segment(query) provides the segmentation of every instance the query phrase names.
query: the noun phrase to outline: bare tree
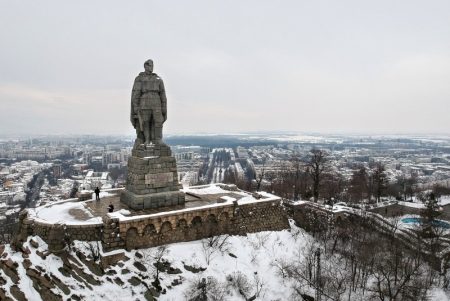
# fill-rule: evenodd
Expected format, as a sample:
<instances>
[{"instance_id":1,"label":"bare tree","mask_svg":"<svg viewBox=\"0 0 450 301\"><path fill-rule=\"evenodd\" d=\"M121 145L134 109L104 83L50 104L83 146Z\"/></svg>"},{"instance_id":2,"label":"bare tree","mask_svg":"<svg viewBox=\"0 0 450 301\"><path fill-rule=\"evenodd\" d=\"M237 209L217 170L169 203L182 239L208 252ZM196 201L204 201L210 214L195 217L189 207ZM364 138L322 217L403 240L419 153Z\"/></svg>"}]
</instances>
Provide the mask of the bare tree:
<instances>
[{"instance_id":1,"label":"bare tree","mask_svg":"<svg viewBox=\"0 0 450 301\"><path fill-rule=\"evenodd\" d=\"M153 274L154 280L151 284L159 291L162 289L160 283L159 274L162 269L163 257L167 255L169 251L166 245L164 245L156 248L148 249L143 250L142 255L143 255L140 261L147 269L151 273Z\"/></svg>"},{"instance_id":2,"label":"bare tree","mask_svg":"<svg viewBox=\"0 0 450 301\"><path fill-rule=\"evenodd\" d=\"M202 248L206 263L209 265L212 260L214 257L218 252L222 253L229 252L230 250L229 235L221 235L219 236L213 236L202 240Z\"/></svg>"},{"instance_id":3,"label":"bare tree","mask_svg":"<svg viewBox=\"0 0 450 301\"><path fill-rule=\"evenodd\" d=\"M345 292L348 287L348 278L349 278L347 270L340 267L339 258L327 256L328 257L322 256L323 264L320 264L320 253L316 247L316 244L311 244L304 250L302 252L305 257L306 261L298 261L292 262L286 267L288 277L293 281L295 294L303 298L308 288L313 288L316 292L316 297L323 298L322 300L329 300L336 301L340 300L341 296Z\"/></svg>"},{"instance_id":4,"label":"bare tree","mask_svg":"<svg viewBox=\"0 0 450 301\"><path fill-rule=\"evenodd\" d=\"M189 286L185 294L186 299L190 301L222 301L226 299L226 290L225 285L219 282L216 278L210 276L206 278L198 278L189 284Z\"/></svg>"},{"instance_id":5,"label":"bare tree","mask_svg":"<svg viewBox=\"0 0 450 301\"><path fill-rule=\"evenodd\" d=\"M257 273L254 273L253 278L253 280L254 294L252 298L253 298L256 300L258 298L263 294L264 288L265 283L264 282L259 276Z\"/></svg>"},{"instance_id":6,"label":"bare tree","mask_svg":"<svg viewBox=\"0 0 450 301\"><path fill-rule=\"evenodd\" d=\"M89 242L85 243L85 247L89 250L89 253L95 263L97 261L101 258L100 251L99 243L97 240L94 244L94 242Z\"/></svg>"},{"instance_id":7,"label":"bare tree","mask_svg":"<svg viewBox=\"0 0 450 301\"><path fill-rule=\"evenodd\" d=\"M368 174L366 168L363 166L356 170L353 174L350 183L349 192L351 199L352 202L361 202L364 198L369 196L368 178Z\"/></svg>"},{"instance_id":8,"label":"bare tree","mask_svg":"<svg viewBox=\"0 0 450 301\"><path fill-rule=\"evenodd\" d=\"M259 276L255 272L253 279L253 281L248 279L248 278L243 272L238 271L230 274L226 277L227 279L229 288L234 289L246 300L257 300L261 295L263 291L264 283Z\"/></svg>"},{"instance_id":9,"label":"bare tree","mask_svg":"<svg viewBox=\"0 0 450 301\"><path fill-rule=\"evenodd\" d=\"M344 197L343 192L346 187L346 182L342 176L338 173L330 173L332 172L323 175L321 194L323 199L327 199L331 202L335 202L337 200L342 200Z\"/></svg>"},{"instance_id":10,"label":"bare tree","mask_svg":"<svg viewBox=\"0 0 450 301\"><path fill-rule=\"evenodd\" d=\"M419 253L412 253L406 254L398 244L391 245L391 248L384 251L376 252L373 270L374 283L370 289L375 297L382 301L388 300L392 301L399 300L427 300L427 292L430 286L426 279L426 275L423 268L423 262Z\"/></svg>"},{"instance_id":11,"label":"bare tree","mask_svg":"<svg viewBox=\"0 0 450 301\"><path fill-rule=\"evenodd\" d=\"M293 163L294 175L294 193L293 197L294 201L298 200L299 193L300 187L300 181L301 177L300 168L300 162L298 157L296 156L292 158Z\"/></svg>"},{"instance_id":12,"label":"bare tree","mask_svg":"<svg viewBox=\"0 0 450 301\"><path fill-rule=\"evenodd\" d=\"M288 275L288 271L290 264L287 259L283 258L278 258L274 260L273 260L270 265L275 268L278 275L284 280Z\"/></svg>"},{"instance_id":13,"label":"bare tree","mask_svg":"<svg viewBox=\"0 0 450 301\"><path fill-rule=\"evenodd\" d=\"M414 188L417 183L417 174L413 173L412 175L408 177L404 175L399 176L397 179L397 184L399 187L401 194L403 200L407 202L408 196L411 200L415 192Z\"/></svg>"},{"instance_id":14,"label":"bare tree","mask_svg":"<svg viewBox=\"0 0 450 301\"><path fill-rule=\"evenodd\" d=\"M314 201L317 202L319 197L319 193L322 177L328 166L328 154L326 151L318 149L310 149L309 159L307 163L307 172L311 178L313 182L313 193Z\"/></svg>"},{"instance_id":15,"label":"bare tree","mask_svg":"<svg viewBox=\"0 0 450 301\"><path fill-rule=\"evenodd\" d=\"M264 248L267 242L270 237L270 233L266 232L260 232L253 235L254 239L249 239L249 243L251 244L254 249L259 249L263 247Z\"/></svg>"},{"instance_id":16,"label":"bare tree","mask_svg":"<svg viewBox=\"0 0 450 301\"><path fill-rule=\"evenodd\" d=\"M265 159L262 166L262 167L259 172L255 178L257 187L256 188L257 191L260 191L261 187L261 184L264 178L265 174Z\"/></svg>"}]
</instances>

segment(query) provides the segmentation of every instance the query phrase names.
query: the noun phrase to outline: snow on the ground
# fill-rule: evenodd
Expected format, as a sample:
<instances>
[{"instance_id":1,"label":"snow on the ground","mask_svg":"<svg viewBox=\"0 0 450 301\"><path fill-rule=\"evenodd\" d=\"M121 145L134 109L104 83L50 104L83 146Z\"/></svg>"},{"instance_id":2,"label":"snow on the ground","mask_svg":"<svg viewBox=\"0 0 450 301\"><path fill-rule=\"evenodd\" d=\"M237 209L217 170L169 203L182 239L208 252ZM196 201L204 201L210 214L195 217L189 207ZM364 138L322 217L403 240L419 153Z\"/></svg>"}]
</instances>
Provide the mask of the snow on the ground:
<instances>
[{"instance_id":1,"label":"snow on the ground","mask_svg":"<svg viewBox=\"0 0 450 301\"><path fill-rule=\"evenodd\" d=\"M226 276L230 275L237 272L241 272L246 275L249 281L253 281L256 276L264 283L263 293L258 300L287 300L291 298L292 290L286 288L287 283L283 283L282 277L276 277L277 271L272 263L276 260L284 260L298 256L305 247L305 243L314 238L303 232L297 242L291 232L286 230L278 232L262 232L254 234L250 234L246 237L238 236L232 236L229 238L230 248L229 252L222 254L218 252L214 254L209 266L205 260L204 250L200 241L173 244L169 246L169 253L168 257L169 261L174 262L176 267L183 269L183 262L189 265L203 267L208 267L201 275L189 274L184 274L187 279L180 285L175 287L166 294L161 300L185 300L183 293L187 290L190 281L197 279L200 276L204 278L211 276L215 277L219 282L226 282ZM234 292L229 300L242 300L242 298ZM229 253L234 254L237 258L230 256Z\"/></svg>"},{"instance_id":2,"label":"snow on the ground","mask_svg":"<svg viewBox=\"0 0 450 301\"><path fill-rule=\"evenodd\" d=\"M122 209L117 212L124 216L127 216L131 214L131 213L130 211L125 209Z\"/></svg>"},{"instance_id":3,"label":"snow on the ground","mask_svg":"<svg viewBox=\"0 0 450 301\"><path fill-rule=\"evenodd\" d=\"M228 195L220 196L217 203L206 203L204 205L176 210L166 211L143 215L127 216L127 214L123 214L119 211L108 213L110 217L118 218L123 221L142 219L153 217L159 217L176 214L182 212L195 211L200 209L220 207L228 204L232 204L236 199L239 205L254 203L274 201L281 201L280 197L271 194L266 192L260 192L253 194L242 191L233 191L225 190L217 185L211 184L209 185L187 187L182 190L186 193L191 193L199 195L213 194L230 194L234 196L238 195L238 198L232 197Z\"/></svg>"},{"instance_id":4,"label":"snow on the ground","mask_svg":"<svg viewBox=\"0 0 450 301\"><path fill-rule=\"evenodd\" d=\"M398 204L400 205L409 207L414 208L421 209L425 208L424 204L420 202L409 202L399 201ZM449 205L450 203L450 196L444 196L439 199L438 204L441 206Z\"/></svg>"},{"instance_id":5,"label":"snow on the ground","mask_svg":"<svg viewBox=\"0 0 450 301\"><path fill-rule=\"evenodd\" d=\"M209 185L192 186L183 188L182 191L186 193L189 193L197 195L204 195L208 194L212 195L217 194L229 194L231 193L239 195L246 196L247 194L246 192L238 190L234 190L232 191L223 189L220 185L212 184L207 184Z\"/></svg>"},{"instance_id":6,"label":"snow on the ground","mask_svg":"<svg viewBox=\"0 0 450 301\"><path fill-rule=\"evenodd\" d=\"M232 202L236 200L235 198L228 196L222 196L219 198L227 202Z\"/></svg>"},{"instance_id":7,"label":"snow on the ground","mask_svg":"<svg viewBox=\"0 0 450 301\"><path fill-rule=\"evenodd\" d=\"M442 206L449 205L450 203L450 196L448 195L444 196L443 195L440 199L439 204Z\"/></svg>"},{"instance_id":8,"label":"snow on the ground","mask_svg":"<svg viewBox=\"0 0 450 301\"><path fill-rule=\"evenodd\" d=\"M398 201L398 204L404 206L420 209L423 209L425 205L416 198L415 199L414 197L413 202L410 202ZM448 195L444 195L446 196L441 196L438 200L438 204L441 206L449 205L450 203L450 196Z\"/></svg>"},{"instance_id":9,"label":"snow on the ground","mask_svg":"<svg viewBox=\"0 0 450 301\"><path fill-rule=\"evenodd\" d=\"M413 208L422 209L424 208L424 204L422 203L409 202L399 201L398 204L404 206Z\"/></svg>"},{"instance_id":10,"label":"snow on the ground","mask_svg":"<svg viewBox=\"0 0 450 301\"><path fill-rule=\"evenodd\" d=\"M182 274L169 274L165 272L160 273L162 287L166 289L166 293L161 295L157 300L164 301L174 301L187 300L187 292L192 283L202 278L213 277L220 283L225 285L229 282L226 277L241 272L249 281L253 290L256 279L263 284L261 294L256 300L292 300L293 288L292 280L282 277L276 264L283 262L303 262L308 248L315 242L314 238L291 223L291 230L269 231L249 234L245 236L228 236L226 251L221 252L217 250L211 254L207 248L203 248L205 240L178 243L167 245L167 252L163 258L169 262L171 267L180 269ZM106 274L102 276L92 276L96 279L101 280L101 284L90 289L73 278L64 276L59 270L63 264L61 258L50 253L45 260L36 254L35 250L28 242L24 244L31 249L30 259L34 268L38 266L57 277L70 288L71 292L68 296L61 293L64 301L69 299L72 293L82 296L84 300L99 300L106 301L129 300L145 300L143 294L147 291L147 287L142 283L134 286L128 282L133 277L138 277L149 285L153 278L152 264L153 260L147 258L159 248L152 248L130 251L120 250L104 253L100 247L100 252L103 256L123 252L130 260L120 262L123 266L116 265L106 269ZM26 273L23 263L24 259L20 253L14 253L7 244L5 252L18 264L18 271L21 278L19 287L25 294L29 300L41 300ZM87 256L90 252L87 242L76 241L71 253L76 258L76 250L82 251ZM226 300L244 300L237 290L227 287ZM432 300L441 301L448 299L444 291L440 289L433 289L431 293ZM134 265L135 261L139 261L150 270L146 272L140 272ZM0 268L0 276L8 280L4 287L8 292L12 282ZM33 238L39 242L39 251L46 251L47 245L37 236ZM185 265L206 269L197 274L186 269ZM89 269L81 262L81 268L89 274ZM122 285L116 284L112 279L120 278ZM173 286L173 280L180 280L181 284ZM143 259L138 259L136 252L143 254ZM309 294L313 295L312 289L305 287ZM365 300L353 295L353 300ZM123 273L126 269L130 273ZM324 258L324 264L328 259Z\"/></svg>"},{"instance_id":11,"label":"snow on the ground","mask_svg":"<svg viewBox=\"0 0 450 301\"><path fill-rule=\"evenodd\" d=\"M197 195L212 194L220 194L224 193L225 194L230 192L226 190L225 190L220 187L216 185L212 184L213 185L203 186L199 186L187 187L183 188L183 191L186 193L192 193Z\"/></svg>"},{"instance_id":12,"label":"snow on the ground","mask_svg":"<svg viewBox=\"0 0 450 301\"><path fill-rule=\"evenodd\" d=\"M186 300L186 292L190 284L198 279L212 276L222 283L227 283L226 277L234 273L241 272L252 282L258 277L263 283L263 289L259 300L288 300L293 292L285 287L290 285L277 275L277 269L272 265L273 261L299 257L306 243L314 239L297 227L295 236L290 230L261 232L242 236L229 236L227 240L229 245L226 252L215 251L211 256L208 264L206 253L201 240L171 244L167 246L167 254L163 257L170 262L172 267L181 269L182 274L173 274L161 273L161 283L163 288L171 287L166 294L160 296L158 300ZM35 253L35 249L30 246L31 252L30 259L34 266L40 266L60 279L71 288L72 292L82 296L87 300L115 301L120 300L145 300L142 295L148 290L143 284L134 287L127 281L133 276L138 276L139 272L133 264L137 258L135 250L129 252L121 250L106 253L100 252L104 255L124 252L131 260L125 261L122 268L117 265L110 268L117 273L110 278L120 277L124 283L123 287L107 281L108 274L97 278L102 279L102 284L90 290L71 277L66 277L58 270L63 264L62 260L57 256L50 254L45 261ZM5 251L19 264L18 268L21 278L19 287L30 300L42 300L33 287L22 264L23 260L21 253L14 253L8 246ZM76 241L75 248L89 254L88 242ZM229 291L226 300L244 300L237 291ZM194 267L206 268L204 272L194 273L186 270L184 264ZM46 251L46 245L38 236L33 237L39 242L41 251ZM158 248L137 250L145 256ZM172 282L176 279L182 279L182 284L173 287ZM132 273L122 274L122 269L129 269ZM152 272L142 272L152 278ZM70 296L63 295L63 300L68 300ZM8 283L7 292L9 287L13 283ZM0 269L0 276L4 275ZM29 242L24 245L29 246ZM87 268L83 269L88 272Z\"/></svg>"},{"instance_id":13,"label":"snow on the ground","mask_svg":"<svg viewBox=\"0 0 450 301\"><path fill-rule=\"evenodd\" d=\"M432 289L430 293L430 295L431 299L429 300L436 301L446 301L450 300L450 293L447 293L445 292L441 289Z\"/></svg>"},{"instance_id":14,"label":"snow on the ground","mask_svg":"<svg viewBox=\"0 0 450 301\"><path fill-rule=\"evenodd\" d=\"M305 200L296 200L298 201L294 201L293 200L292 205L299 205L309 202Z\"/></svg>"},{"instance_id":15,"label":"snow on the ground","mask_svg":"<svg viewBox=\"0 0 450 301\"><path fill-rule=\"evenodd\" d=\"M56 223L61 222L65 224L94 224L101 223L102 221L101 217L94 217L90 211L85 207L84 202L60 202L40 207L35 208L35 215L38 220L45 222L52 223ZM68 211L73 210L81 210L85 215L90 218L86 220L81 220L73 215Z\"/></svg>"}]
</instances>

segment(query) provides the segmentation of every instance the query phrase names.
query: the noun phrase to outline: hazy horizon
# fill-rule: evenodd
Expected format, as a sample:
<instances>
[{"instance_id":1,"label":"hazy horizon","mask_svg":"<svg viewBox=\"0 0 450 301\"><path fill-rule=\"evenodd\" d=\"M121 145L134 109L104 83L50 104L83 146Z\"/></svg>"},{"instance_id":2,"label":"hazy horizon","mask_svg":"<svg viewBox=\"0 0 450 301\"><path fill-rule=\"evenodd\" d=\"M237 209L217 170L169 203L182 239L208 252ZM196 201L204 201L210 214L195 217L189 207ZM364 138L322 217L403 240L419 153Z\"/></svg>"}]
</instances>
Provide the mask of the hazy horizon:
<instances>
[{"instance_id":1,"label":"hazy horizon","mask_svg":"<svg viewBox=\"0 0 450 301\"><path fill-rule=\"evenodd\" d=\"M266 138L285 137L295 137L338 138L366 138L373 139L384 138L388 139L399 138L417 139L421 138L426 139L438 139L450 140L450 134L430 133L368 133L370 132L362 133L330 133L308 132L282 131L271 131L237 132L200 132L184 133L165 133L165 137L191 137L212 136L235 137L244 136L242 137L252 136L256 139L258 137L262 139ZM27 140L25 139L56 138L92 137L105 138L109 137L112 138L125 138L135 139L135 133L121 134L106 134L84 133L78 134L64 133L62 134L10 134L8 135L0 134L0 140L16 139Z\"/></svg>"},{"instance_id":2,"label":"hazy horizon","mask_svg":"<svg viewBox=\"0 0 450 301\"><path fill-rule=\"evenodd\" d=\"M188 3L180 1L153 2L149 1L125 2L108 1L67 3L58 1L10 2L0 0L0 99L1 105L0 136L67 135L131 135L135 132L129 121L130 94L134 78L143 68L143 62L150 57L155 61L155 72L163 78L168 94L168 119L164 127L164 134L234 133L280 131L329 135L450 135L450 1L379 1L371 3L356 1L287 1L281 4L263 1L229 2L192 1Z\"/></svg>"}]
</instances>

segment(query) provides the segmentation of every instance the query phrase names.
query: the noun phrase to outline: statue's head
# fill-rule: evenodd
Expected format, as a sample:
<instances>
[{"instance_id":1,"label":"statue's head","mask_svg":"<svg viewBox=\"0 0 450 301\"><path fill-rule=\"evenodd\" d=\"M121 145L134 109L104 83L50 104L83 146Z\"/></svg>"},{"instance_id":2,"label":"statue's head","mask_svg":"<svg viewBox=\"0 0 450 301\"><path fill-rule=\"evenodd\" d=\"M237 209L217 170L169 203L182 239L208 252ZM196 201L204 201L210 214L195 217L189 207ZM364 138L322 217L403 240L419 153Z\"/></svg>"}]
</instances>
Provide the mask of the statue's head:
<instances>
[{"instance_id":1,"label":"statue's head","mask_svg":"<svg viewBox=\"0 0 450 301\"><path fill-rule=\"evenodd\" d=\"M152 73L153 71L153 61L150 59L148 60L144 63L144 68L147 73Z\"/></svg>"}]
</instances>

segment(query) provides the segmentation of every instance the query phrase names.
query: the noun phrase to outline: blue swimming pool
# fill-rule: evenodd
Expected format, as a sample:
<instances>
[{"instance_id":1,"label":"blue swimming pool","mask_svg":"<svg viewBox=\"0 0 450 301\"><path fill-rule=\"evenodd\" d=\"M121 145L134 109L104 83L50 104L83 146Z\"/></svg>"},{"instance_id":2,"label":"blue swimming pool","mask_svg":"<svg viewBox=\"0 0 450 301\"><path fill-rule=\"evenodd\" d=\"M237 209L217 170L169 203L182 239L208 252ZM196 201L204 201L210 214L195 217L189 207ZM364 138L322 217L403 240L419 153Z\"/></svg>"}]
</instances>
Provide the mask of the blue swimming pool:
<instances>
[{"instance_id":1,"label":"blue swimming pool","mask_svg":"<svg viewBox=\"0 0 450 301\"><path fill-rule=\"evenodd\" d=\"M450 224L447 222L440 220L436 220L432 222L433 226L440 227L446 229L450 229ZM415 217L413 218L405 218L401 220L404 223L415 223L417 224L422 223L422 218L419 218Z\"/></svg>"}]
</instances>

